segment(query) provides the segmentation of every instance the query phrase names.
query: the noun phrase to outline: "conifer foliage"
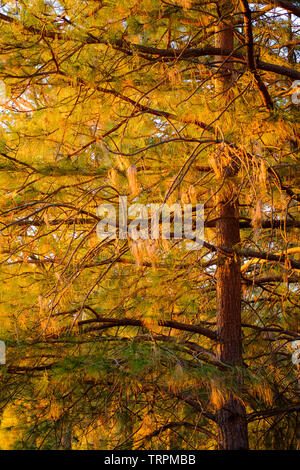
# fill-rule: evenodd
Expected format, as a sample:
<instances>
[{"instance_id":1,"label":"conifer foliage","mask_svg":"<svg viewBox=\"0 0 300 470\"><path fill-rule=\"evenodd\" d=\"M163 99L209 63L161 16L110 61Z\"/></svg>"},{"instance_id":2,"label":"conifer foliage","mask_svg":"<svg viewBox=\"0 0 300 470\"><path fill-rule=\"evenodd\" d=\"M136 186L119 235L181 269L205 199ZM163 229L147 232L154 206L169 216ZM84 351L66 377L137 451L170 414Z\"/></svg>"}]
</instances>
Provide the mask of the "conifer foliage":
<instances>
[{"instance_id":1,"label":"conifer foliage","mask_svg":"<svg viewBox=\"0 0 300 470\"><path fill-rule=\"evenodd\" d=\"M299 323L300 219L299 213L300 83L299 48L300 2L295 1L193 0L4 0L0 9L0 76L1 84L0 171L0 250L1 276L0 338L6 344L6 364L0 365L0 448L5 449L267 449L300 449L300 380L298 360ZM129 204L204 204L204 244L199 250L188 250L184 239L133 240L120 237L100 240L96 232L101 204L113 204L118 212L120 196L126 196Z\"/></svg>"}]
</instances>

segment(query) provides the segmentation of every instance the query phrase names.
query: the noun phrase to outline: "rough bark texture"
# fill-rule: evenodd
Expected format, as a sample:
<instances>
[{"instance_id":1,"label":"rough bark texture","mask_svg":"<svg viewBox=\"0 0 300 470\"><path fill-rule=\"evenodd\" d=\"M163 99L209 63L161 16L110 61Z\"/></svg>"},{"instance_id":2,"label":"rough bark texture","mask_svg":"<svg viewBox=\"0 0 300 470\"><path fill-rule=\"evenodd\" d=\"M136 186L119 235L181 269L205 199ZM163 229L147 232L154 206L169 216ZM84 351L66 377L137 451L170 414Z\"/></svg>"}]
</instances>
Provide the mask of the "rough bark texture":
<instances>
[{"instance_id":1,"label":"rough bark texture","mask_svg":"<svg viewBox=\"0 0 300 470\"><path fill-rule=\"evenodd\" d=\"M222 361L231 365L240 365L242 356L241 333L241 286L240 261L237 255L233 254L224 254L220 252L218 258L217 281L217 324L220 341L218 349L219 356ZM235 196L223 191L218 200L218 215L217 230L218 246L223 246L229 248L233 248L240 240L238 210L238 202Z\"/></svg>"},{"instance_id":2,"label":"rough bark texture","mask_svg":"<svg viewBox=\"0 0 300 470\"><path fill-rule=\"evenodd\" d=\"M228 21L227 15L230 11L230 2L219 2L219 12L220 22L216 28L215 43L215 47L220 49L233 50L234 42L233 27ZM223 95L223 93L227 93L227 100L228 98L228 91L232 77L232 63L230 57L222 56L217 56L218 65L218 69L216 83L216 90Z\"/></svg>"},{"instance_id":3,"label":"rough bark texture","mask_svg":"<svg viewBox=\"0 0 300 470\"><path fill-rule=\"evenodd\" d=\"M241 286L240 259L235 255L230 255L220 252L218 256L217 283L217 325L219 337L217 356L223 362L236 367L242 363L241 317ZM219 427L220 448L228 450L248 449L248 439L246 413L243 403L237 398L230 394L224 399L217 411L217 420ZM231 248L240 241L238 201L233 192L229 191L227 187L218 198L218 217L217 228L218 246L224 246ZM241 382L238 376L236 380L237 390Z\"/></svg>"},{"instance_id":4,"label":"rough bark texture","mask_svg":"<svg viewBox=\"0 0 300 470\"><path fill-rule=\"evenodd\" d=\"M218 254L217 283L217 325L219 340L217 354L220 360L228 365L237 366L242 363L241 316L241 284L240 261L237 255L224 253L220 250ZM231 248L240 241L239 222L239 208L238 197L235 191L234 184L230 182L230 178L239 170L233 161L232 172L228 172L228 158L223 157L227 167L222 168L222 156L218 163L218 172L224 182L218 194L217 207L218 212L217 233L217 245ZM232 450L248 449L248 434L245 408L241 400L229 392L217 405L216 416L219 429L219 449ZM233 6L231 1L218 2L220 21L216 29L216 46L233 50L233 29L230 25L230 15ZM219 77L216 82L217 91L222 94L222 98L226 101L230 100L230 94L229 90L232 79L230 60L221 66ZM235 378L237 392L241 382L240 377Z\"/></svg>"}]
</instances>

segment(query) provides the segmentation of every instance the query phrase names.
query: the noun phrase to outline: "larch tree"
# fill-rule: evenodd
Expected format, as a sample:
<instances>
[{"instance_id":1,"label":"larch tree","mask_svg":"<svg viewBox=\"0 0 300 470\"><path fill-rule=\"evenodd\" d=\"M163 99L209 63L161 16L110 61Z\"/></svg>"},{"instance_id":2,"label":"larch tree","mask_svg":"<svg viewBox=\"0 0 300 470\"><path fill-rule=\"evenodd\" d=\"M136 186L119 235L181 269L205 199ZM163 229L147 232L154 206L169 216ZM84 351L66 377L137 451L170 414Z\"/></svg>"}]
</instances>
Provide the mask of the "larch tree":
<instances>
[{"instance_id":1,"label":"larch tree","mask_svg":"<svg viewBox=\"0 0 300 470\"><path fill-rule=\"evenodd\" d=\"M1 367L0 402L1 406L0 447L4 449L300 449L300 381L298 360L299 320L299 143L299 51L300 1L197 0L28 0L2 3L0 17L1 136L0 141L1 340L6 342L7 360ZM204 204L204 241L198 249L188 250L191 239L175 237L175 215L172 219L171 237L133 239L120 234L124 227L116 226L116 238L97 236L101 204L111 204L119 217L119 201L127 196L128 204L158 205L191 204L194 225L196 204ZM150 227L151 216L140 212L140 223Z\"/></svg>"}]
</instances>

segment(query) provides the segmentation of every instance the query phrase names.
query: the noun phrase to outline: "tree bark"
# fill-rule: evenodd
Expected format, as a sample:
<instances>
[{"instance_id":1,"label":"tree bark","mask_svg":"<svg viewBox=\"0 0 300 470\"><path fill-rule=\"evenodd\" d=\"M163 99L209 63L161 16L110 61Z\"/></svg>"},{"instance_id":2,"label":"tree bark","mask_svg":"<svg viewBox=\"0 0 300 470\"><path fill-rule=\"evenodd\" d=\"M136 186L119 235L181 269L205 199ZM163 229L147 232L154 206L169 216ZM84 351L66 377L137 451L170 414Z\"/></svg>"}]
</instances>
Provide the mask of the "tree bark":
<instances>
[{"instance_id":1,"label":"tree bark","mask_svg":"<svg viewBox=\"0 0 300 470\"><path fill-rule=\"evenodd\" d=\"M240 260L237 255L228 255L219 252L218 256L217 279L217 329L219 337L217 356L223 362L232 366L238 366L242 364L242 339L241 316L241 283ZM220 448L228 450L248 449L248 438L246 414L245 407L239 398L230 393L225 396L216 412L219 431ZM240 241L239 224L239 214L238 199L234 192L233 185L227 185L218 198L218 211L217 234L218 246L224 246L231 248ZM235 380L237 392L241 384L241 378L236 376Z\"/></svg>"},{"instance_id":2,"label":"tree bark","mask_svg":"<svg viewBox=\"0 0 300 470\"><path fill-rule=\"evenodd\" d=\"M217 356L223 362L232 366L242 365L241 296L241 281L240 258L235 254L230 255L219 250L218 255L217 278L217 328L219 339L217 350ZM222 156L218 159L218 176L222 178L222 186L217 195L217 245L232 249L240 240L239 215L239 206L238 195L234 185L229 179L239 171L235 161L229 162L226 154L223 165ZM219 432L219 448L226 450L245 450L249 448L246 414L245 406L237 396L241 383L241 377L235 377L234 382L236 386L237 394L221 392L225 389L219 384L218 396L223 395L222 399L217 401L216 408L216 415ZM233 28L230 24L230 14L233 10L233 3L229 1L218 2L220 21L216 29L216 47L233 50ZM230 59L221 66L216 83L216 91L222 94L223 103L230 100L230 86L232 79L232 71Z\"/></svg>"}]
</instances>

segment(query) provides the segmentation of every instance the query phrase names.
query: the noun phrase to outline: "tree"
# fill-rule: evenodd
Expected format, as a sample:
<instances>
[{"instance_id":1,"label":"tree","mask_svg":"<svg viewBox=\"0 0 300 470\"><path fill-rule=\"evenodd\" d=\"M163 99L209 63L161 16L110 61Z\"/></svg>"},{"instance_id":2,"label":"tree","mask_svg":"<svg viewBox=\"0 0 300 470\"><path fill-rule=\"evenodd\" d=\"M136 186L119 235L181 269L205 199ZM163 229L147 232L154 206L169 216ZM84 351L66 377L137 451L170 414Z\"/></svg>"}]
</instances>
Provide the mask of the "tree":
<instances>
[{"instance_id":1,"label":"tree","mask_svg":"<svg viewBox=\"0 0 300 470\"><path fill-rule=\"evenodd\" d=\"M41 0L18 3L7 2L1 9L1 77L7 95L2 97L2 113L0 161L1 193L1 338L7 345L7 365L1 367L1 446L8 432L10 447L22 448L181 449L299 449L299 372L292 360L292 342L300 339L298 319L299 229L299 110L296 85L300 79L298 27L300 2L194 1L49 1ZM205 240L200 250L187 250L186 239L123 240L117 226L117 239L98 239L96 229L101 218L96 209L102 204L112 204L117 209L121 196L134 204L204 203Z\"/></svg>"}]
</instances>

